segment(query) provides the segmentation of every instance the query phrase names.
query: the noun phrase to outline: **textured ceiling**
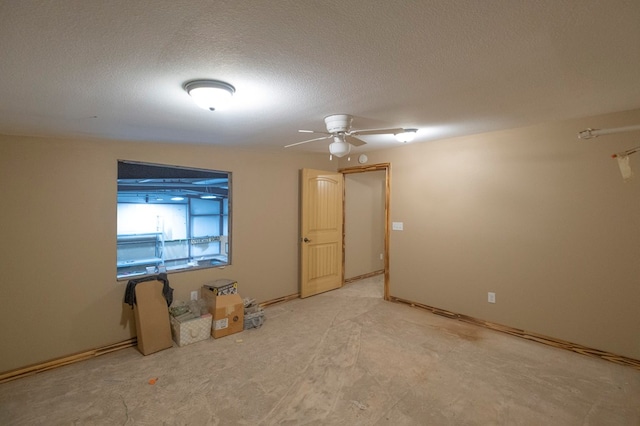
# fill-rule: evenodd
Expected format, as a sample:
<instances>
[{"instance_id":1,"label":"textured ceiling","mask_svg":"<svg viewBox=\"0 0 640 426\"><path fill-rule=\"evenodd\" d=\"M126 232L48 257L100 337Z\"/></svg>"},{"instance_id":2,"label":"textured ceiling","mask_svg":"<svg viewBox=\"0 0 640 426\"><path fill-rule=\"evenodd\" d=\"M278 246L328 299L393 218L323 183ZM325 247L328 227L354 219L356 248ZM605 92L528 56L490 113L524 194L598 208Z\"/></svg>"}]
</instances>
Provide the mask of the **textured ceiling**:
<instances>
[{"instance_id":1,"label":"textured ceiling","mask_svg":"<svg viewBox=\"0 0 640 426\"><path fill-rule=\"evenodd\" d=\"M298 129L324 130L323 117L337 112L354 115L354 128L419 127L418 142L630 109L640 108L640 1L551 0L523 1L466 0L412 1L305 0L243 1L173 0L169 1L115 0L20 1L0 0L0 133L70 137L93 136L111 139L167 141L276 149L307 138ZM235 85L237 91L231 107L224 111L208 112L197 107L181 87L186 81L200 78L220 79ZM369 142L361 151L397 144L390 136L362 137ZM288 148L294 150L326 151L326 141Z\"/></svg>"}]
</instances>

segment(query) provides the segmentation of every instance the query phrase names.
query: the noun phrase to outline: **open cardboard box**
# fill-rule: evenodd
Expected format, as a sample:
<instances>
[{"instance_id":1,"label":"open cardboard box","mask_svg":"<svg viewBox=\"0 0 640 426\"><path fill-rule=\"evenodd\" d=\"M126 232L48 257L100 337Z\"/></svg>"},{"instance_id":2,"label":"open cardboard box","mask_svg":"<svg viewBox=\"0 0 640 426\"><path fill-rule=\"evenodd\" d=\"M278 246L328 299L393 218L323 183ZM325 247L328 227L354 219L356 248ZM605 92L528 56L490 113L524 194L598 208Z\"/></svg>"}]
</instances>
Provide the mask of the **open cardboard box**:
<instances>
[{"instance_id":1,"label":"open cardboard box","mask_svg":"<svg viewBox=\"0 0 640 426\"><path fill-rule=\"evenodd\" d=\"M211 334L214 338L218 338L243 331L244 327L244 306L243 301L239 294L215 295L204 286L202 289L202 296L206 301L209 311L213 317L211 330Z\"/></svg>"}]
</instances>

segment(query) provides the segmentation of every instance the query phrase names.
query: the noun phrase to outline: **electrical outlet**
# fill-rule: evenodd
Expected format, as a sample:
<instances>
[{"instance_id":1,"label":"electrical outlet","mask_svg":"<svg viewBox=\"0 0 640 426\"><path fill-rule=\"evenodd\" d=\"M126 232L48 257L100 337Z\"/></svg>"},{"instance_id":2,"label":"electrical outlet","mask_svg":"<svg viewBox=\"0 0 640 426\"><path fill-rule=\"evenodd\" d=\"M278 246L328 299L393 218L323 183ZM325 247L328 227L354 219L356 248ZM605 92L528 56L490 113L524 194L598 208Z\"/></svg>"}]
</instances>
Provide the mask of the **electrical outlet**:
<instances>
[{"instance_id":1,"label":"electrical outlet","mask_svg":"<svg viewBox=\"0 0 640 426\"><path fill-rule=\"evenodd\" d=\"M192 301L194 300L198 300L198 291L192 291L191 293L191 297L190 297Z\"/></svg>"},{"instance_id":2,"label":"electrical outlet","mask_svg":"<svg viewBox=\"0 0 640 426\"><path fill-rule=\"evenodd\" d=\"M491 303L496 303L496 294L493 292L488 292L488 302Z\"/></svg>"},{"instance_id":3,"label":"electrical outlet","mask_svg":"<svg viewBox=\"0 0 640 426\"><path fill-rule=\"evenodd\" d=\"M384 258L383 253L380 253L379 258L380 260L384 260Z\"/></svg>"}]
</instances>

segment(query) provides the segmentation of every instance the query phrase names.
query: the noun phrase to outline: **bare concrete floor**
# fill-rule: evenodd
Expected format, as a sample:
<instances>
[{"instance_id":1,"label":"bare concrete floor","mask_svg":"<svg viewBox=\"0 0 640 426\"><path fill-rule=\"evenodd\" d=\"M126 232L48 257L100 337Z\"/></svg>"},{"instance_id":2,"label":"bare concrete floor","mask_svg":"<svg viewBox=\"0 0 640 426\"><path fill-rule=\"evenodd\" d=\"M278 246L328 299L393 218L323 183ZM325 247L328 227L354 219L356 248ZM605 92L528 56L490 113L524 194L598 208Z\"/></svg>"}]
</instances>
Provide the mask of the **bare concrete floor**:
<instances>
[{"instance_id":1,"label":"bare concrete floor","mask_svg":"<svg viewBox=\"0 0 640 426\"><path fill-rule=\"evenodd\" d=\"M640 425L640 371L535 343L382 300L382 277L374 277L313 298L288 302L268 308L265 326L216 340L212 339L181 348L176 347L145 357L132 348L0 385L0 425L156 425L160 424L209 425L559 425ZM158 378L154 385L149 384L150 378Z\"/></svg>"}]
</instances>

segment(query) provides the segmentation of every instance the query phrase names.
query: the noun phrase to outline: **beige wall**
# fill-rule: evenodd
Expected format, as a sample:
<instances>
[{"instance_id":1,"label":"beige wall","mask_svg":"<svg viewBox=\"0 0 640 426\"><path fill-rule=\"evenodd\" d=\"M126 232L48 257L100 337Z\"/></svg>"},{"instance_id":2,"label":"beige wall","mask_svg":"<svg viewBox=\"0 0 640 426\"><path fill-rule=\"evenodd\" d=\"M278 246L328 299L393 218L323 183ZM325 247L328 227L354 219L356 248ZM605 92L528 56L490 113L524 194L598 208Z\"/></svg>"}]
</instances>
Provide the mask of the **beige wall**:
<instances>
[{"instance_id":1,"label":"beige wall","mask_svg":"<svg viewBox=\"0 0 640 426\"><path fill-rule=\"evenodd\" d=\"M368 152L370 163L392 162L391 221L404 221L404 231L390 231L390 294L394 296L635 358L640 358L640 153L630 157L636 176L632 181L624 183L615 160L609 155L640 144L640 132L611 135L587 141L577 139L577 132L586 128L609 128L640 124L640 112L634 111L527 128L403 146L395 149ZM486 303L488 291L496 292L497 304Z\"/></svg>"},{"instance_id":2,"label":"beige wall","mask_svg":"<svg viewBox=\"0 0 640 426\"><path fill-rule=\"evenodd\" d=\"M385 194L385 170L345 175L345 278L348 279L384 269L384 261L380 259L380 254L384 254L384 242L385 218L384 214Z\"/></svg>"},{"instance_id":3,"label":"beige wall","mask_svg":"<svg viewBox=\"0 0 640 426\"><path fill-rule=\"evenodd\" d=\"M122 159L233 171L233 265L223 269L210 269L170 274L169 279L177 298L188 300L189 292L214 279L231 278L238 280L241 295L264 301L298 292L298 193L299 169L304 167L335 170L337 162L329 163L327 155L218 149L204 146L84 140L78 141L0 136L0 155L2 239L0 258L2 305L0 312L0 372L103 346L125 340L135 335L130 307L122 304L126 281L116 282L116 196L117 160Z\"/></svg>"},{"instance_id":4,"label":"beige wall","mask_svg":"<svg viewBox=\"0 0 640 426\"><path fill-rule=\"evenodd\" d=\"M391 220L404 222L405 231L392 231L390 253L391 295L640 359L640 261L640 154L630 157L637 177L624 184L611 154L640 144L639 132L602 137L589 141L578 140L575 133L588 127L607 128L640 123L640 110L625 113L441 141L405 145L395 149L369 152L370 163L392 162ZM264 301L298 292L298 169L305 167L329 170L338 168L324 155L305 155L286 152L266 153L199 146L86 140L80 141L0 136L1 217L3 222L0 259L3 307L0 311L0 372L125 340L134 335L131 312L122 302L126 281L115 281L116 187L117 158L232 171L234 180L233 265L224 269L208 269L169 275L177 298L187 298L190 291L211 280L230 277L238 280L242 294ZM497 304L487 304L487 291L497 292Z\"/></svg>"}]
</instances>

